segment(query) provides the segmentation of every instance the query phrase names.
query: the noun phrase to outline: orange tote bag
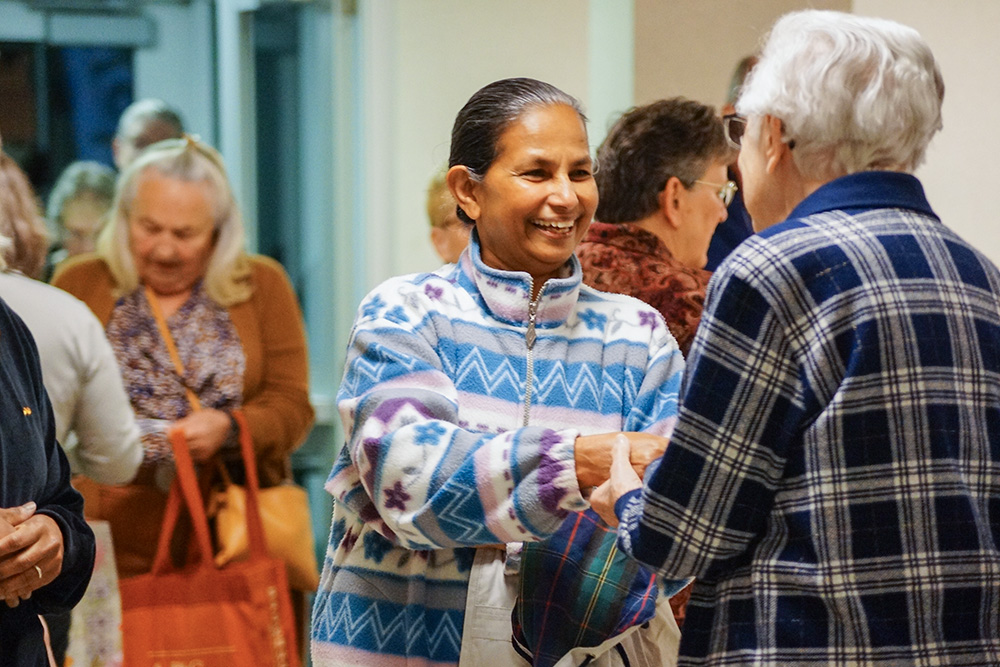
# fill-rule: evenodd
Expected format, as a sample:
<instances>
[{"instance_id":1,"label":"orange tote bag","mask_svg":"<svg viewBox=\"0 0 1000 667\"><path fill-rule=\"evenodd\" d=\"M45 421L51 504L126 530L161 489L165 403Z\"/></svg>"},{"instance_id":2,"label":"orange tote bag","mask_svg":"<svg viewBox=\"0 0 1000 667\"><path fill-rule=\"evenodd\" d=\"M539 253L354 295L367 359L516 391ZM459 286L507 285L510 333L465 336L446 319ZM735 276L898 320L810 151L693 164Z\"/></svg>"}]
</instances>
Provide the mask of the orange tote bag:
<instances>
[{"instance_id":1,"label":"orange tote bag","mask_svg":"<svg viewBox=\"0 0 1000 667\"><path fill-rule=\"evenodd\" d=\"M241 445L246 463L247 527L250 546L250 558L219 568L213 560L208 524L190 453L183 435L175 430L170 434L178 473L171 489L152 572L121 581L124 663L125 667L168 667L176 665L207 667L230 667L251 665L263 667L300 667L294 621L284 563L267 555L259 509L259 483L248 430L241 414L234 415L240 423ZM174 568L170 558L170 544L183 504L191 515L194 543L188 563L181 569Z\"/></svg>"}]
</instances>

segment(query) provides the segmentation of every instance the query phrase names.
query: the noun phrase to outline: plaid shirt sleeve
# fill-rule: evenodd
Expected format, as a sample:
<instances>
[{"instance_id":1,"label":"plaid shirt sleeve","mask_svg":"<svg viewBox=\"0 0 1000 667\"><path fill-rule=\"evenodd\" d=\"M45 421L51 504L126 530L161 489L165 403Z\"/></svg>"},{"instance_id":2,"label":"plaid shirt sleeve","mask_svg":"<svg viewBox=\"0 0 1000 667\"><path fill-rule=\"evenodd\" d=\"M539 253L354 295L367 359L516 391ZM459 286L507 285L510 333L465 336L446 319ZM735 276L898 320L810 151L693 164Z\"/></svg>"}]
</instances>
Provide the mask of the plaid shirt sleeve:
<instances>
[{"instance_id":1,"label":"plaid shirt sleeve","mask_svg":"<svg viewBox=\"0 0 1000 667\"><path fill-rule=\"evenodd\" d=\"M805 390L790 354L782 319L753 280L732 269L712 282L700 333L691 352L680 395L685 397L679 413L679 425L660 464L648 474L642 504L637 500L625 506L620 533L623 547L641 562L670 576L704 576L714 563L738 557L761 530L771 508L776 487L786 463L787 448L805 412ZM640 518L645 503L645 517Z\"/></svg>"}]
</instances>

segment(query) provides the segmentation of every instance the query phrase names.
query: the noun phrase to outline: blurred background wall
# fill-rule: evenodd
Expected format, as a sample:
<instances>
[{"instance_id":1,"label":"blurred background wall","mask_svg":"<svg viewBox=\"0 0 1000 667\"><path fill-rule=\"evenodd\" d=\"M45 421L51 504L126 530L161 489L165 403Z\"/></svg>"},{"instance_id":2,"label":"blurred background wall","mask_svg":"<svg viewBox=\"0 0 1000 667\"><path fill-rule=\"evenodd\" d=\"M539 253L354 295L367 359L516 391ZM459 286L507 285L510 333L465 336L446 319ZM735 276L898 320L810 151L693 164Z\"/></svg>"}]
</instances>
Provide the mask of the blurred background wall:
<instances>
[{"instance_id":1,"label":"blurred background wall","mask_svg":"<svg viewBox=\"0 0 1000 667\"><path fill-rule=\"evenodd\" d=\"M516 1L500 3L471 0L374 0L394 22L392 30L381 33L399 66L374 77L386 86L385 96L395 102L393 114L378 121L396 156L377 170L392 188L375 187L367 193L374 206L390 208L368 221L379 233L369 241L368 283L392 274L423 270L435 264L422 215L423 189L435 168L446 160L450 122L468 95L480 86L499 77L520 74L545 78L581 98L590 113L591 143L598 144L613 117L630 106L678 94L718 106L723 103L733 66L741 57L755 50L773 20L787 11L809 7L885 17L911 25L925 35L938 59L946 81L945 127L932 144L927 163L919 172L932 204L946 222L1000 264L1000 225L988 218L986 199L1000 176L1000 138L990 130L989 112L1000 100L1000 71L991 64L1000 61L1000 43L995 38L995 26L1000 25L1000 4L992 0L969 0L956 4L925 0L727 0L590 0ZM631 13L631 28L610 22L607 16ZM599 82L615 82L617 88L602 87Z\"/></svg>"},{"instance_id":2,"label":"blurred background wall","mask_svg":"<svg viewBox=\"0 0 1000 667\"><path fill-rule=\"evenodd\" d=\"M1000 44L994 33L1000 24L1000 3L987 0L974 0L945 4L930 0L853 0L855 13L898 20L918 30L929 43L941 68L946 88L943 115L944 128L931 143L926 162L917 172L927 192L929 201L944 222L990 258L995 264L1000 264L1000 222L989 213L994 207L989 197L1000 190L1000 134L992 129L990 119L993 110L1000 108Z\"/></svg>"}]
</instances>

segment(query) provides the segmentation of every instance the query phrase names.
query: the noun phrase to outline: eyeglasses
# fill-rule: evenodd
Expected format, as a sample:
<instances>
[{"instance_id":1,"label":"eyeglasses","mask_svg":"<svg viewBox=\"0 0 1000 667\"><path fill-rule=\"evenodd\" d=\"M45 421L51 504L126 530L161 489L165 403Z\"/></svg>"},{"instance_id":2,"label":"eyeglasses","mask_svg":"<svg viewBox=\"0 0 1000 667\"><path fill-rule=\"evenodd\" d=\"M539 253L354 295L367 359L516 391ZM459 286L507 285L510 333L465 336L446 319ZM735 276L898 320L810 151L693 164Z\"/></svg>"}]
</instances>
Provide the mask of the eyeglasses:
<instances>
[{"instance_id":1,"label":"eyeglasses","mask_svg":"<svg viewBox=\"0 0 1000 667\"><path fill-rule=\"evenodd\" d=\"M719 184L701 180L696 180L692 183L700 183L714 188L718 188L717 195L724 205L724 206L728 207L731 203L738 189L737 184L733 181L728 181L724 184Z\"/></svg>"},{"instance_id":2,"label":"eyeglasses","mask_svg":"<svg viewBox=\"0 0 1000 667\"><path fill-rule=\"evenodd\" d=\"M725 137L730 146L736 149L740 149L742 138L746 129L747 120L745 117L735 114L728 114L722 118Z\"/></svg>"}]
</instances>

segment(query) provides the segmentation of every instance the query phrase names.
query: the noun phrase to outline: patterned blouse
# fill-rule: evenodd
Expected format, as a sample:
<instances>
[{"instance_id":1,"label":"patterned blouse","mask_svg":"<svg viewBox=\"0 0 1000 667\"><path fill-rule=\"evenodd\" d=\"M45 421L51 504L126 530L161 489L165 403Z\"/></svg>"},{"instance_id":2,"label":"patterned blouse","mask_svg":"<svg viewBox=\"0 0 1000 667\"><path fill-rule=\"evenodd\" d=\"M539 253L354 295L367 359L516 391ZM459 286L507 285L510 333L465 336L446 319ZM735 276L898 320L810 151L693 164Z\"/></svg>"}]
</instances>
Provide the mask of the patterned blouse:
<instances>
[{"instance_id":1,"label":"patterned blouse","mask_svg":"<svg viewBox=\"0 0 1000 667\"><path fill-rule=\"evenodd\" d=\"M707 271L685 267L675 260L661 240L653 234L630 224L612 224L595 221L576 251L583 268L584 283L602 291L629 295L639 299L660 312L684 355L687 355L701 317L707 285L712 274Z\"/></svg>"},{"instance_id":2,"label":"patterned blouse","mask_svg":"<svg viewBox=\"0 0 1000 667\"><path fill-rule=\"evenodd\" d=\"M211 301L199 282L188 301L166 320L184 367L183 376L178 375L158 328L142 286L117 301L107 327L107 333L120 367L123 381L143 434L144 464L172 459L171 449L166 439L166 426L191 412L185 388L190 388L204 407L230 411L241 406L245 358L240 339L226 309Z\"/></svg>"}]
</instances>

